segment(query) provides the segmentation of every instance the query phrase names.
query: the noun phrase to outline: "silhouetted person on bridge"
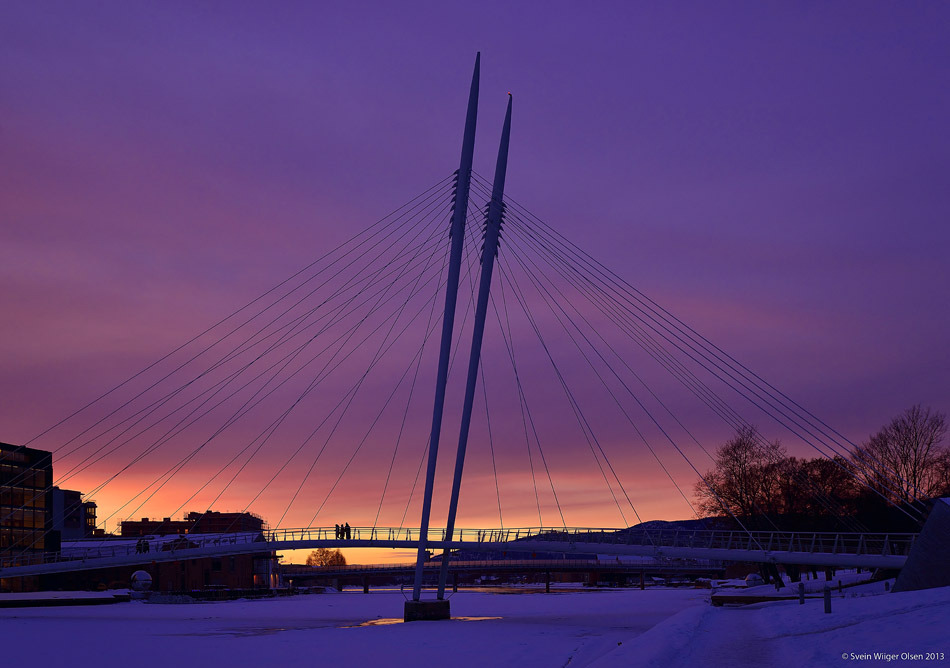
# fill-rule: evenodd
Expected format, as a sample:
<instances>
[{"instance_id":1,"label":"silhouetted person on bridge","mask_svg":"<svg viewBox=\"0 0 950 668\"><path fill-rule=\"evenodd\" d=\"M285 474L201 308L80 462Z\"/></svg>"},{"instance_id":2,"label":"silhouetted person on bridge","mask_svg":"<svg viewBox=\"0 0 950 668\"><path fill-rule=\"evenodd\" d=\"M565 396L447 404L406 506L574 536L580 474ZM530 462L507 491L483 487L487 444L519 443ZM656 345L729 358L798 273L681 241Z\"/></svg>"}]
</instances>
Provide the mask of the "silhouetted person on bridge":
<instances>
[{"instance_id":1,"label":"silhouetted person on bridge","mask_svg":"<svg viewBox=\"0 0 950 668\"><path fill-rule=\"evenodd\" d=\"M344 534L345 534L344 538L348 541L351 537L351 530L350 526L347 522L344 526Z\"/></svg>"},{"instance_id":2,"label":"silhouetted person on bridge","mask_svg":"<svg viewBox=\"0 0 950 668\"><path fill-rule=\"evenodd\" d=\"M342 537L342 532L341 525L337 524L335 524L335 538L337 539L341 539Z\"/></svg>"}]
</instances>

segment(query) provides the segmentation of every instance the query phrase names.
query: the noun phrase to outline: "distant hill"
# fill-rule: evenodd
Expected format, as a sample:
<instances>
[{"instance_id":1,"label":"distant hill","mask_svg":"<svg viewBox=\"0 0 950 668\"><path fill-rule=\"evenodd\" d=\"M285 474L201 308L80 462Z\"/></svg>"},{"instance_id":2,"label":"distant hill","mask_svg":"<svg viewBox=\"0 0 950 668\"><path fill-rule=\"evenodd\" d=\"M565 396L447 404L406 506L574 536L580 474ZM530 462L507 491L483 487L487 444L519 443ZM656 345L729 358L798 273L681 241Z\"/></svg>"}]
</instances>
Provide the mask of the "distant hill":
<instances>
[{"instance_id":1,"label":"distant hill","mask_svg":"<svg viewBox=\"0 0 950 668\"><path fill-rule=\"evenodd\" d=\"M620 532L630 532L640 530L661 530L665 529L676 530L721 530L734 528L735 524L731 518L723 517L708 517L710 518L674 520L670 521L664 520L653 520L634 525Z\"/></svg>"}]
</instances>

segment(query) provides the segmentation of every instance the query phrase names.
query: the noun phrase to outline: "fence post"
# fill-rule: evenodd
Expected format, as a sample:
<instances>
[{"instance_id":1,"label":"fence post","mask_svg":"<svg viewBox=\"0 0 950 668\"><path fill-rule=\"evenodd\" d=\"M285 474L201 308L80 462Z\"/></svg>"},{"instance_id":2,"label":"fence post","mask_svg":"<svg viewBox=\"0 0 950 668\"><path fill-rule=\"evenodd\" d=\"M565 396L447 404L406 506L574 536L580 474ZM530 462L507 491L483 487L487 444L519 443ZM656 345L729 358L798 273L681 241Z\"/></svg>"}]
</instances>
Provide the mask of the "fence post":
<instances>
[{"instance_id":1,"label":"fence post","mask_svg":"<svg viewBox=\"0 0 950 668\"><path fill-rule=\"evenodd\" d=\"M799 582L798 590L799 598L800 605L804 605L805 601L805 587L804 582Z\"/></svg>"},{"instance_id":2,"label":"fence post","mask_svg":"<svg viewBox=\"0 0 950 668\"><path fill-rule=\"evenodd\" d=\"M823 593L824 595L824 611L827 615L831 613L831 591L829 585L825 584Z\"/></svg>"}]
</instances>

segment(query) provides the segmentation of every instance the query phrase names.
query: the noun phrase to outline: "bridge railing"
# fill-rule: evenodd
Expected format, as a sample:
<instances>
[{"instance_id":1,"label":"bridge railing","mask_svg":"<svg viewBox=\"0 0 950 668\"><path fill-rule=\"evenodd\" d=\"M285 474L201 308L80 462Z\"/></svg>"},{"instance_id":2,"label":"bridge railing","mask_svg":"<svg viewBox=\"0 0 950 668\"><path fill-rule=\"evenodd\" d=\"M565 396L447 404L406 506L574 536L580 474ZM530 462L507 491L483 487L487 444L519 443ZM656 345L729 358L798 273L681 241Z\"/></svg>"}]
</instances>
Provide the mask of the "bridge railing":
<instances>
[{"instance_id":1,"label":"bridge railing","mask_svg":"<svg viewBox=\"0 0 950 668\"><path fill-rule=\"evenodd\" d=\"M318 540L352 540L369 541L373 540L417 542L421 539L419 528L403 527L351 527L348 538L338 538L334 527L316 527L312 528L282 529L265 532L268 541L283 542ZM594 536L611 534L621 530L604 528L577 528L518 527L485 529L473 528L455 528L452 537L452 541L494 543L514 541L540 537L553 537L565 535L578 536ZM438 542L447 540L446 528L429 528L426 540Z\"/></svg>"},{"instance_id":2,"label":"bridge railing","mask_svg":"<svg viewBox=\"0 0 950 668\"><path fill-rule=\"evenodd\" d=\"M546 532L535 537L549 541L560 541L636 545L641 546L695 548L754 551L780 551L809 553L882 555L905 556L910 552L917 534L911 533L851 533L819 532L754 531L651 529L619 530L581 529L565 529Z\"/></svg>"},{"instance_id":3,"label":"bridge railing","mask_svg":"<svg viewBox=\"0 0 950 668\"><path fill-rule=\"evenodd\" d=\"M24 554L14 554L0 559L0 569L4 568L89 560L163 553L174 553L181 550L229 545L261 544L261 550L268 550L264 545L266 538L261 532L242 532L231 534L171 535L159 536L115 537L84 539L79 541L69 541L73 545L58 552L40 552Z\"/></svg>"},{"instance_id":4,"label":"bridge railing","mask_svg":"<svg viewBox=\"0 0 950 668\"><path fill-rule=\"evenodd\" d=\"M697 548L746 551L777 551L830 554L905 556L910 552L917 534L907 533L859 533L710 530L516 527L487 529L463 528L454 530L452 540L474 546L481 543L510 545L510 551L532 551L534 541L628 545L658 548ZM180 550L242 544L259 543L262 551L285 548L295 542L321 541L331 546L344 546L350 541L358 541L364 545L376 541L388 543L403 542L411 545L419 542L419 529L402 527L351 527L348 536L340 537L335 527L307 527L228 534L195 534L137 537L114 537L76 541L72 547L55 553L13 554L0 558L0 568L124 556L138 556L155 552L176 552ZM443 542L447 537L445 529L431 528L428 533L428 541Z\"/></svg>"},{"instance_id":5,"label":"bridge railing","mask_svg":"<svg viewBox=\"0 0 950 668\"><path fill-rule=\"evenodd\" d=\"M909 533L859 533L760 531L653 529L579 528L521 527L486 529L460 528L453 532L452 541L471 543L508 543L531 540L636 545L640 546L799 552L836 554L905 555L909 553L917 534ZM351 527L349 540L370 541L374 540L419 542L419 530L414 528ZM280 529L269 533L268 539L276 542L337 539L334 528ZM445 541L447 537L445 529L429 528L428 541Z\"/></svg>"}]
</instances>

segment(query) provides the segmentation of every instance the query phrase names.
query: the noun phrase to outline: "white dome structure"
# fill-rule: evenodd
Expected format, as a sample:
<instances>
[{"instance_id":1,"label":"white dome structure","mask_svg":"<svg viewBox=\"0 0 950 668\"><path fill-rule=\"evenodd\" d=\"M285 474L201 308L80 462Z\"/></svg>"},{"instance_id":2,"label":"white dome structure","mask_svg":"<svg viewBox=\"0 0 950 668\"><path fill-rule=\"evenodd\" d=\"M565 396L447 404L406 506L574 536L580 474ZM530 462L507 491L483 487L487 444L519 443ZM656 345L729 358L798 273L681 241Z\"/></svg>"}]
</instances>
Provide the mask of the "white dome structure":
<instances>
[{"instance_id":1,"label":"white dome structure","mask_svg":"<svg viewBox=\"0 0 950 668\"><path fill-rule=\"evenodd\" d=\"M131 590L138 592L143 592L149 590L152 584L152 577L147 571L139 570L134 572L131 578Z\"/></svg>"}]
</instances>

